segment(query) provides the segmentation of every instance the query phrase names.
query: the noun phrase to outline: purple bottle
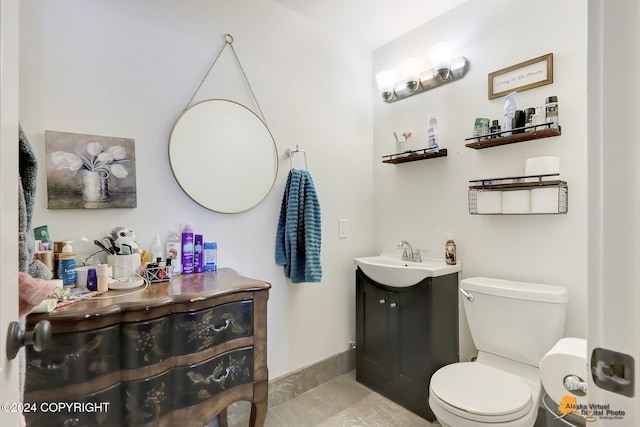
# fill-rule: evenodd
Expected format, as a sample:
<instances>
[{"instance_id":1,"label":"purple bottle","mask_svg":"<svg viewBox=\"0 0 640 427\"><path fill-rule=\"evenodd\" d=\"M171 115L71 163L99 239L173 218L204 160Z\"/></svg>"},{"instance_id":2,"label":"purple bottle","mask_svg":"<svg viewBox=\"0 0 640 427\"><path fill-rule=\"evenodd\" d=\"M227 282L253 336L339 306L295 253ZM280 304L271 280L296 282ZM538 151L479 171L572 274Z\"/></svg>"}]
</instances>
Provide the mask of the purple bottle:
<instances>
[{"instance_id":1,"label":"purple bottle","mask_svg":"<svg viewBox=\"0 0 640 427\"><path fill-rule=\"evenodd\" d=\"M182 274L190 274L194 272L194 234L191 227L188 223L184 228L182 235Z\"/></svg>"}]
</instances>

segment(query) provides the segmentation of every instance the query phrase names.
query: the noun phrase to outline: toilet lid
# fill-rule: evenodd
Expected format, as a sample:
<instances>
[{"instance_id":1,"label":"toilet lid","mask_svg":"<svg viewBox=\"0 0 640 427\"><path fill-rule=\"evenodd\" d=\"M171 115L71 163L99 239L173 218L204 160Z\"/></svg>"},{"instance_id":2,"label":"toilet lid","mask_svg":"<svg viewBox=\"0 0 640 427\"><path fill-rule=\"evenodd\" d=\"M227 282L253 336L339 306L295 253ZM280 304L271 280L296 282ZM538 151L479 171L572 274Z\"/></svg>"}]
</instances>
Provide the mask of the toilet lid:
<instances>
[{"instance_id":1,"label":"toilet lid","mask_svg":"<svg viewBox=\"0 0 640 427\"><path fill-rule=\"evenodd\" d=\"M465 362L448 365L438 370L432 377L430 383L430 391L442 403L458 415L475 420L484 419L491 419L496 422L504 422L519 418L525 415L531 407L531 389L523 379L517 376L495 368L480 363Z\"/></svg>"}]
</instances>

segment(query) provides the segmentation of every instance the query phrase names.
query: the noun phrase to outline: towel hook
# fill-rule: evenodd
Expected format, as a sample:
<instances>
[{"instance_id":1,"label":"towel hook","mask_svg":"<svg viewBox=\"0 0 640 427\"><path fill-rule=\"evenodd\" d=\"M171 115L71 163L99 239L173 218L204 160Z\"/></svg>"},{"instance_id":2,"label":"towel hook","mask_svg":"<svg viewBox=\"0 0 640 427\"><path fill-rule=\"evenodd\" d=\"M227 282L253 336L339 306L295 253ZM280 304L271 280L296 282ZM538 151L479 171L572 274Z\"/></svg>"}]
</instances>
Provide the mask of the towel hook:
<instances>
[{"instance_id":1,"label":"towel hook","mask_svg":"<svg viewBox=\"0 0 640 427\"><path fill-rule=\"evenodd\" d=\"M299 149L299 147L296 143L296 148L287 148L286 152L289 158L290 162L290 169L293 169L292 161L292 157L297 153L302 153L304 157L305 165L305 169L308 170L308 166L307 162L306 153L304 150Z\"/></svg>"}]
</instances>

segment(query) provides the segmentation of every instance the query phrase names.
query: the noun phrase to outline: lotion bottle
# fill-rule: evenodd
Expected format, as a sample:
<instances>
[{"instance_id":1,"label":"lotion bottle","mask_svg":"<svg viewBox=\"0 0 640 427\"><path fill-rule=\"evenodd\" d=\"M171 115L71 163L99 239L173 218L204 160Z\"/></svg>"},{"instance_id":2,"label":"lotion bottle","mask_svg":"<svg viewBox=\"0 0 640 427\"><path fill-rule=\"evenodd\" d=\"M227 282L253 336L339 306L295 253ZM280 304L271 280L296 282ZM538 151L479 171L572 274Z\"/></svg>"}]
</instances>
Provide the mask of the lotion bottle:
<instances>
[{"instance_id":1,"label":"lotion bottle","mask_svg":"<svg viewBox=\"0 0 640 427\"><path fill-rule=\"evenodd\" d=\"M448 235L448 239L445 246L445 256L446 264L451 265L455 265L457 262L456 245L451 235Z\"/></svg>"},{"instance_id":2,"label":"lotion bottle","mask_svg":"<svg viewBox=\"0 0 640 427\"><path fill-rule=\"evenodd\" d=\"M71 245L72 241L66 241L62 249L62 253L59 255L58 276L63 282L63 286L68 287L75 287L76 283L76 256Z\"/></svg>"}]
</instances>

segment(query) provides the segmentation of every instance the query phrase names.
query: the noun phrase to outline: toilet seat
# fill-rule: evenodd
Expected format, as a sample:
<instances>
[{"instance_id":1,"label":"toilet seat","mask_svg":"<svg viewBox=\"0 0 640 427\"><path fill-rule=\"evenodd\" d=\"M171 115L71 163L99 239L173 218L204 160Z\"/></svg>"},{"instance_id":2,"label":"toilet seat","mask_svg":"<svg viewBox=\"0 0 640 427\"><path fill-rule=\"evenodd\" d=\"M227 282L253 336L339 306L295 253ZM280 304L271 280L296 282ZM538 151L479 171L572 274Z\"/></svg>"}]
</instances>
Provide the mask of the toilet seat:
<instances>
[{"instance_id":1,"label":"toilet seat","mask_svg":"<svg viewBox=\"0 0 640 427\"><path fill-rule=\"evenodd\" d=\"M430 383L430 392L435 401L444 409L460 417L480 422L495 423L512 421L522 417L528 413L532 406L531 389L522 378L504 371L476 362L464 362L448 365L438 370L432 377Z\"/></svg>"}]
</instances>

